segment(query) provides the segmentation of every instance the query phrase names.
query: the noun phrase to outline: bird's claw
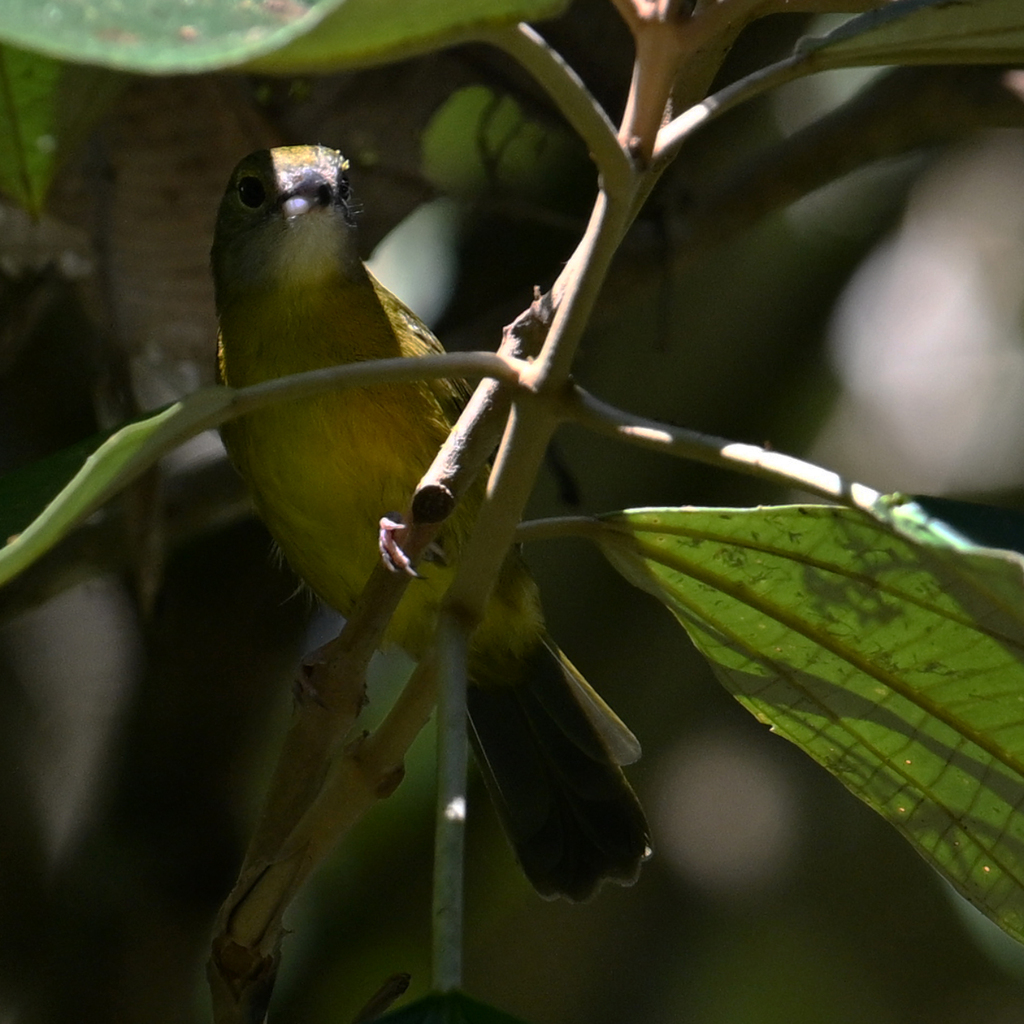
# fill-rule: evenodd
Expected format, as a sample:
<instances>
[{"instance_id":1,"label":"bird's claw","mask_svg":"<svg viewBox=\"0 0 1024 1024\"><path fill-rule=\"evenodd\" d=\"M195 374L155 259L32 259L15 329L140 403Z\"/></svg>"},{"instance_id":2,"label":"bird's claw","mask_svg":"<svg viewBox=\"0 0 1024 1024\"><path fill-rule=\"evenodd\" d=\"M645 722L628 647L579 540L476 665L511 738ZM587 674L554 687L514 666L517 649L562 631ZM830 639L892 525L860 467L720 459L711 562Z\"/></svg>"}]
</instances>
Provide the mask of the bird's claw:
<instances>
[{"instance_id":1,"label":"bird's claw","mask_svg":"<svg viewBox=\"0 0 1024 1024\"><path fill-rule=\"evenodd\" d=\"M407 527L399 513L390 513L380 518L379 529L379 549L383 560L388 569L393 572L404 572L415 578L420 578L420 574L415 569L412 562L403 549L396 535Z\"/></svg>"}]
</instances>

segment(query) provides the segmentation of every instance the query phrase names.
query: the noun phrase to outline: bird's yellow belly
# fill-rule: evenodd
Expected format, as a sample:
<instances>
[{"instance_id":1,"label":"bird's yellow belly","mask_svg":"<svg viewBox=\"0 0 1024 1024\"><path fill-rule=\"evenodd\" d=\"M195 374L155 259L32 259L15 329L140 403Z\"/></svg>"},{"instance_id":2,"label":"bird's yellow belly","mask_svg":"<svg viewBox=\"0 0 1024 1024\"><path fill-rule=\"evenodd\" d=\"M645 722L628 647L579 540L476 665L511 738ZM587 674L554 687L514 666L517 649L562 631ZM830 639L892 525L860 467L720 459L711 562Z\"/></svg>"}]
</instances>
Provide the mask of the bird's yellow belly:
<instances>
[{"instance_id":1,"label":"bird's yellow belly","mask_svg":"<svg viewBox=\"0 0 1024 1024\"><path fill-rule=\"evenodd\" d=\"M232 458L249 483L258 510L289 564L325 602L347 615L379 558L377 526L382 515L403 512L433 453L421 437L393 437L365 427L369 423L389 422L378 390L350 392L312 401L289 403L245 418L245 422L224 432ZM388 638L419 657L436 617L437 607L453 576L452 566L430 563L420 568L422 579L413 579L388 631ZM459 542L449 529L445 538L446 549Z\"/></svg>"}]
</instances>

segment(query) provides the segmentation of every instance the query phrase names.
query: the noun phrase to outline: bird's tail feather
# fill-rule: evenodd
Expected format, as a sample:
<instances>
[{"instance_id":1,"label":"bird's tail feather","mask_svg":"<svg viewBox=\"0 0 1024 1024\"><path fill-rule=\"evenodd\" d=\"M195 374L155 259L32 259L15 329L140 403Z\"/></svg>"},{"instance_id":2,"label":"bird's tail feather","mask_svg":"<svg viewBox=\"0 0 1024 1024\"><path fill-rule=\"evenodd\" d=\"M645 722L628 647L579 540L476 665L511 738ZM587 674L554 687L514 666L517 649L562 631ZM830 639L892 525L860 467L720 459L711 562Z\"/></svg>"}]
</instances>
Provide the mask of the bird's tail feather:
<instances>
[{"instance_id":1,"label":"bird's tail feather","mask_svg":"<svg viewBox=\"0 0 1024 1024\"><path fill-rule=\"evenodd\" d=\"M648 828L641 806L618 765L639 755L637 741L551 642L544 638L517 666L518 679L495 682L475 678L467 694L473 745L502 820L524 872L541 895L579 901L590 897L603 880L632 885L642 862L650 853Z\"/></svg>"}]
</instances>

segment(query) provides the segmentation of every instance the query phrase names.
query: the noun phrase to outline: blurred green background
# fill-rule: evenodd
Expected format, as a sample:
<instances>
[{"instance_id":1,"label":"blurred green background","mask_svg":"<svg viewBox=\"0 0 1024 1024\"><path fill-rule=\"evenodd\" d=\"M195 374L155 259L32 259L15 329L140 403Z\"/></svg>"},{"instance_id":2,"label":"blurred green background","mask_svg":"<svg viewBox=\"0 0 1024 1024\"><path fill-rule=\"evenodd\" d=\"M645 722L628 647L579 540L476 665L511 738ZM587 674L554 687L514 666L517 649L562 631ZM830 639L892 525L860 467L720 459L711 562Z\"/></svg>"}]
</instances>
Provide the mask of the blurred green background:
<instances>
[{"instance_id":1,"label":"blurred green background","mask_svg":"<svg viewBox=\"0 0 1024 1024\"><path fill-rule=\"evenodd\" d=\"M1024 282L1024 108L1001 70L921 69L879 76L859 106L841 106L865 76L835 75L789 87L717 121L684 149L628 236L583 345L576 378L600 397L647 416L807 456L878 488L961 495L1019 507L1024 476L1024 358L1020 316ZM337 630L278 563L214 437L200 437L0 594L0 1022L190 1022L206 1019L203 971L213 914L231 884L290 710L291 677L298 657ZM558 642L643 741L645 756L629 773L649 811L656 852L634 889L607 889L585 907L540 901L518 873L478 779L473 784L468 854L466 990L535 1024L699 1022L703 1024L1010 1024L1024 1019L1024 954L957 900L900 838L814 763L756 723L722 691L667 612L623 582L583 543L549 542L527 550ZM10 205L0 211L0 469L20 467L95 430L212 381L216 329L206 260L216 206L232 165L253 147L321 141L350 156L364 249L385 281L431 321L448 348L495 348L502 329L557 273L583 229L596 184L586 153L526 74L493 50L469 45L392 65L323 78L200 77L128 79L107 117L60 171L48 213L35 224ZM415 996L428 989L433 737L425 733L413 748L404 785L369 815L293 906L271 1021L348 1021L390 973L411 971ZM567 430L559 435L530 509L537 516L660 504L745 505L797 499L761 484ZM543 30L616 119L628 89L632 43L610 4L581 0ZM721 71L719 86L783 54L809 26L803 17L773 16L748 28ZM370 714L383 705L409 666L394 653L377 664Z\"/></svg>"}]
</instances>

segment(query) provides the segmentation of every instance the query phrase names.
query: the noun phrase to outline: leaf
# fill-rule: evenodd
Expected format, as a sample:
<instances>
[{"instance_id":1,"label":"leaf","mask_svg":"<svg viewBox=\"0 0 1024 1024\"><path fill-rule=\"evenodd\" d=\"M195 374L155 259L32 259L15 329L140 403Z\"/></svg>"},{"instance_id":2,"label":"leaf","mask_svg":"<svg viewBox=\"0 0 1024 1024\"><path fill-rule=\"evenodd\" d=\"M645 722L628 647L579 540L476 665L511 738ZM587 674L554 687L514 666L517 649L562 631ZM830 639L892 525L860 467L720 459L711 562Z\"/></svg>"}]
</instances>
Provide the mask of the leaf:
<instances>
[{"instance_id":1,"label":"leaf","mask_svg":"<svg viewBox=\"0 0 1024 1024\"><path fill-rule=\"evenodd\" d=\"M283 48L253 61L248 70L281 74L315 73L396 60L474 39L484 30L525 21L536 21L557 16L568 6L568 0L448 0L392 0L386 7L378 0L347 0L312 32L293 41Z\"/></svg>"},{"instance_id":2,"label":"leaf","mask_svg":"<svg viewBox=\"0 0 1024 1024\"><path fill-rule=\"evenodd\" d=\"M681 113L660 132L654 160L664 161L676 153L683 140L695 130L745 102L806 75L825 70L861 66L921 64L1013 64L1024 61L1024 25L1019 0L891 0L879 8L849 20L825 36L801 38L791 55L739 79Z\"/></svg>"},{"instance_id":3,"label":"leaf","mask_svg":"<svg viewBox=\"0 0 1024 1024\"><path fill-rule=\"evenodd\" d=\"M260 66L262 70L293 73L332 69L349 64L382 61L459 41L476 28L557 14L568 4L563 0L387 0L203 0L6 0L0 14L0 41L72 62L154 74L209 71L238 65L276 52L321 25L316 35Z\"/></svg>"},{"instance_id":4,"label":"leaf","mask_svg":"<svg viewBox=\"0 0 1024 1024\"><path fill-rule=\"evenodd\" d=\"M119 77L105 71L73 66L12 47L0 45L0 192L35 215L42 211L48 190L63 160L72 148L85 137L108 106L121 84Z\"/></svg>"},{"instance_id":5,"label":"leaf","mask_svg":"<svg viewBox=\"0 0 1024 1024\"><path fill-rule=\"evenodd\" d=\"M568 168L574 168L586 159L586 151L577 145L577 139L561 128L529 119L513 97L475 85L456 90L436 112L422 133L422 162L425 177L442 192L459 195L517 193L535 198L546 189L551 190L564 180Z\"/></svg>"},{"instance_id":6,"label":"leaf","mask_svg":"<svg viewBox=\"0 0 1024 1024\"><path fill-rule=\"evenodd\" d=\"M235 393L225 386L202 390L158 412L128 424L107 436L98 435L35 465L0 478L0 522L6 526L7 544L0 549L0 586L9 581L43 555L102 504L182 441L214 424L233 399ZM31 520L19 533L17 523Z\"/></svg>"},{"instance_id":7,"label":"leaf","mask_svg":"<svg viewBox=\"0 0 1024 1024\"><path fill-rule=\"evenodd\" d=\"M897 503L898 515L893 525L897 528L908 529L902 523L910 516L923 516L927 521L926 530L945 533L950 526L957 531L958 537L975 546L1001 549L1024 553L1024 516L1018 511L946 498L918 495L909 503Z\"/></svg>"},{"instance_id":8,"label":"leaf","mask_svg":"<svg viewBox=\"0 0 1024 1024\"><path fill-rule=\"evenodd\" d=\"M851 19L823 37L802 39L796 52L804 54L814 63L814 69L893 64L968 64L1013 63L1024 59L1024 22L1020 0L896 0L878 9Z\"/></svg>"},{"instance_id":9,"label":"leaf","mask_svg":"<svg viewBox=\"0 0 1024 1024\"><path fill-rule=\"evenodd\" d=\"M340 0L190 0L92 0L88 4L55 0L5 0L0 21L0 37L15 45L69 61L149 73L195 72L229 66L276 48L309 30L337 5Z\"/></svg>"},{"instance_id":10,"label":"leaf","mask_svg":"<svg viewBox=\"0 0 1024 1024\"><path fill-rule=\"evenodd\" d=\"M890 821L959 891L1019 941L1024 938L1024 561L1019 556L980 548L912 502L892 498L877 507L878 518L840 507L798 506L757 509L645 509L604 517L594 536L607 557L625 577L666 604L710 661L722 683L757 717L810 754L860 798Z\"/></svg>"},{"instance_id":11,"label":"leaf","mask_svg":"<svg viewBox=\"0 0 1024 1024\"><path fill-rule=\"evenodd\" d=\"M520 1020L458 992L435 993L380 1018L381 1024L524 1024Z\"/></svg>"}]
</instances>

